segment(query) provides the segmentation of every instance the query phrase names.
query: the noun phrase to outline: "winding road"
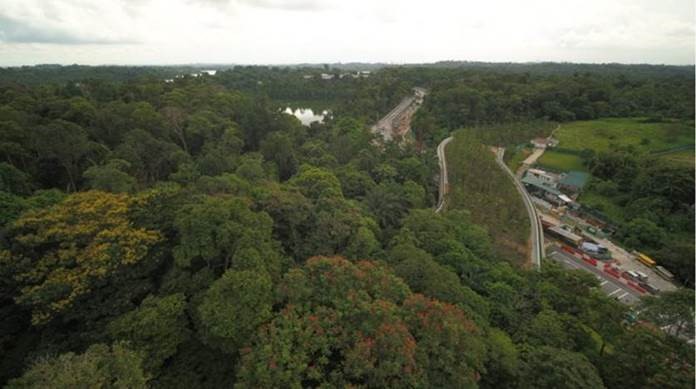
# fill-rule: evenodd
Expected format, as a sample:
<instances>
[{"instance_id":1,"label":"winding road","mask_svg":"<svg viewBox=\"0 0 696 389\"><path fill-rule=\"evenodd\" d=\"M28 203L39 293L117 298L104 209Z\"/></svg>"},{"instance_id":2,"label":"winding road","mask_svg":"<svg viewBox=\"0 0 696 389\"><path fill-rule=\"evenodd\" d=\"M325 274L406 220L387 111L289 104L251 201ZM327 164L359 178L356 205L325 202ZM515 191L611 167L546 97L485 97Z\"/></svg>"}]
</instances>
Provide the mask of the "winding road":
<instances>
[{"instance_id":1,"label":"winding road","mask_svg":"<svg viewBox=\"0 0 696 389\"><path fill-rule=\"evenodd\" d=\"M437 213L441 212L444 208L446 201L446 196L448 192L449 188L447 168L445 154L445 148L448 143L453 140L453 137L448 137L439 144L437 148L437 155L439 163L440 169L440 173L439 196L438 203L437 207L435 211Z\"/></svg>"},{"instance_id":2,"label":"winding road","mask_svg":"<svg viewBox=\"0 0 696 389\"><path fill-rule=\"evenodd\" d=\"M505 148L499 147L496 153L496 161L501 168L509 175L522 198L530 220L530 237L532 245L531 258L533 264L536 269L541 269L541 260L544 255L544 237L541 222L537 214L536 209L529 195L523 185L511 170L507 167L503 161L503 157L505 152Z\"/></svg>"}]
</instances>

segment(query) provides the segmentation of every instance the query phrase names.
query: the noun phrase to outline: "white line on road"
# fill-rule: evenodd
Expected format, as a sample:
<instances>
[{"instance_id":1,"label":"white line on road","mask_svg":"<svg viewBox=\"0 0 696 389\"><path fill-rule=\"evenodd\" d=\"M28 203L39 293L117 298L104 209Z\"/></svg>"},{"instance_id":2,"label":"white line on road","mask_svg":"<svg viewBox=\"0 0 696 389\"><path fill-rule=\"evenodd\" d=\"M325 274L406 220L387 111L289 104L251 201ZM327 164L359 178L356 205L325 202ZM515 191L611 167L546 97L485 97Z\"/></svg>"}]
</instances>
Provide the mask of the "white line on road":
<instances>
[{"instance_id":1,"label":"white line on road","mask_svg":"<svg viewBox=\"0 0 696 389\"><path fill-rule=\"evenodd\" d=\"M568 259L563 259L564 262L571 267L575 269L580 269L580 266L579 266L573 262L566 260Z\"/></svg>"},{"instance_id":2,"label":"white line on road","mask_svg":"<svg viewBox=\"0 0 696 389\"><path fill-rule=\"evenodd\" d=\"M607 295L610 297L619 292L623 290L621 289L620 288L615 290L609 294Z\"/></svg>"},{"instance_id":3,"label":"white line on road","mask_svg":"<svg viewBox=\"0 0 696 389\"><path fill-rule=\"evenodd\" d=\"M609 282L606 280L605 280L601 282L600 285L601 286L605 285L605 284Z\"/></svg>"},{"instance_id":4,"label":"white line on road","mask_svg":"<svg viewBox=\"0 0 696 389\"><path fill-rule=\"evenodd\" d=\"M622 295L618 296L618 299L622 299L623 298L627 295L628 295L628 292L623 293Z\"/></svg>"}]
</instances>

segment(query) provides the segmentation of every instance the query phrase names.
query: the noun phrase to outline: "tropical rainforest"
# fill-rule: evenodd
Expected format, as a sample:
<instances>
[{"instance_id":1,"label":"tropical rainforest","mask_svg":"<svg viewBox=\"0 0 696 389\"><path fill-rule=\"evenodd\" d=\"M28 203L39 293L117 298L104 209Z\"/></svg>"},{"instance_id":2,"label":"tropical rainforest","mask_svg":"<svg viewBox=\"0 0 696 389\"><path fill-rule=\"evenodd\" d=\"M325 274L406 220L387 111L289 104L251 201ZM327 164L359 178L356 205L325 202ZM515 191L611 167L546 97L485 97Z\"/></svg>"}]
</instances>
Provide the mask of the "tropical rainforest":
<instances>
[{"instance_id":1,"label":"tropical rainforest","mask_svg":"<svg viewBox=\"0 0 696 389\"><path fill-rule=\"evenodd\" d=\"M693 388L694 348L684 340L694 330L693 288L645 298L635 310L603 295L594 276L545 262L540 271L530 270L497 248L496 231L476 223L472 213L458 208L435 214L439 170L434 147L455 128L473 127L487 143L515 144L534 135L535 122L632 116L694 120L693 67L600 65L443 63L434 65L373 68L368 76L354 76L339 67L233 67L191 77L189 68L46 66L0 69L0 351L0 384L10 388L142 387L167 388L431 387L436 388ZM413 134L401 142L383 142L369 127L416 87L430 91L413 121ZM656 167L624 162L629 153L587 158L601 180L618 180L616 191L642 197L644 192L629 191L632 180L645 180ZM316 104L332 111L323 121L306 126L282 111L288 105ZM694 230L668 216L687 208L693 217L693 173L690 192L680 186L678 203L665 208L664 224ZM672 177L687 178L667 171L645 196L666 196ZM633 219L639 239L659 239ZM693 245L683 249L693 261Z\"/></svg>"}]
</instances>

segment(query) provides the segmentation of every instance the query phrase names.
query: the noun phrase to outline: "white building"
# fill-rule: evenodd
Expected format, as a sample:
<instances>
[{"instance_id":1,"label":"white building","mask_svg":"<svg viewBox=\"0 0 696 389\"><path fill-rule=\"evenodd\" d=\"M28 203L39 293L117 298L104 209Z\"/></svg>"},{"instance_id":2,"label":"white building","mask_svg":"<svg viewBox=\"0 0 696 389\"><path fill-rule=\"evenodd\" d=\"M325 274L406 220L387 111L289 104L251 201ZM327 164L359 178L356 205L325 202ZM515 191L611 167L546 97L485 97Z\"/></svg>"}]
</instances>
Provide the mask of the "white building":
<instances>
[{"instance_id":1,"label":"white building","mask_svg":"<svg viewBox=\"0 0 696 389\"><path fill-rule=\"evenodd\" d=\"M540 169L532 168L527 170L527 175L533 177L542 183L552 188L556 188L561 178L559 175L542 170Z\"/></svg>"},{"instance_id":2,"label":"white building","mask_svg":"<svg viewBox=\"0 0 696 389\"><path fill-rule=\"evenodd\" d=\"M536 138L531 141L532 145L536 148L541 148L543 149L557 146L559 142L558 140L551 138Z\"/></svg>"}]
</instances>

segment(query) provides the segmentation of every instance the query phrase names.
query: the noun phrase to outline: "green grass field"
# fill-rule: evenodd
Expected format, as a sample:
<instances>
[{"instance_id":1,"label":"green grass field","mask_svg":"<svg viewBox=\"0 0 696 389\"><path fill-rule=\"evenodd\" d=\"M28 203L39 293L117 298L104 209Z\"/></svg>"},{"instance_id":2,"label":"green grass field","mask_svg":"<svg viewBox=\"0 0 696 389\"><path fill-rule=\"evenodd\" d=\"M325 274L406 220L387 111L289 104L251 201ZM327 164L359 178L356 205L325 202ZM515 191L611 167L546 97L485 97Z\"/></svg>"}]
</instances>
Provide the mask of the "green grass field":
<instances>
[{"instance_id":1,"label":"green grass field","mask_svg":"<svg viewBox=\"0 0 696 389\"><path fill-rule=\"evenodd\" d=\"M583 164L581 158L576 155L549 150L545 152L539 160L537 160L537 164L539 167L561 172L566 172L571 170L582 171L584 172L588 170Z\"/></svg>"},{"instance_id":2,"label":"green grass field","mask_svg":"<svg viewBox=\"0 0 696 389\"><path fill-rule=\"evenodd\" d=\"M554 135L560 142L558 147L561 151L547 151L538 162L539 166L561 171L576 170L587 171L580 157L573 154L563 153L562 149L578 151L588 149L598 152L607 151L613 145L634 147L637 153L649 155L654 154L658 158L693 167L694 163L694 149L688 145L694 145L694 121L667 120L659 123L649 123L643 118L614 118L598 120L564 123ZM605 196L592 190L590 185L580 196L578 200L583 204L599 210L615 223L624 221L624 207L616 202L616 199Z\"/></svg>"},{"instance_id":3,"label":"green grass field","mask_svg":"<svg viewBox=\"0 0 696 389\"><path fill-rule=\"evenodd\" d=\"M555 132L554 137L560 141L559 147L576 150L590 149L598 152L608 150L610 145L614 144L626 146L631 145L635 147L637 151L652 152L667 149L678 146L694 143L694 121L669 121L657 123L646 123L644 118L611 118L598 120L572 122L564 124Z\"/></svg>"}]
</instances>

